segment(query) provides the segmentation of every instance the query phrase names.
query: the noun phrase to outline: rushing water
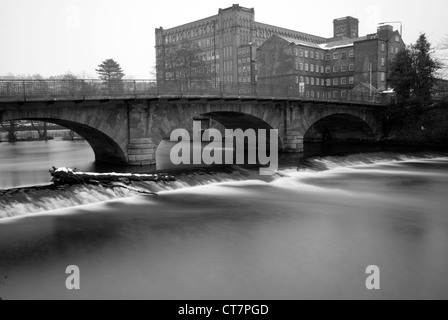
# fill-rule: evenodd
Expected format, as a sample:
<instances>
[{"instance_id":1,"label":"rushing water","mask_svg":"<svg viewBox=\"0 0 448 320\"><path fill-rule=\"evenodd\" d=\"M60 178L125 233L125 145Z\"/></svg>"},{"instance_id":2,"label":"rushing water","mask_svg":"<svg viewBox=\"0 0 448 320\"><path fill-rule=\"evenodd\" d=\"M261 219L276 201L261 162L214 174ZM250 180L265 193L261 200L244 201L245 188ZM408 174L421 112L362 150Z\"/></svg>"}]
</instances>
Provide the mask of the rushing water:
<instances>
[{"instance_id":1,"label":"rushing water","mask_svg":"<svg viewBox=\"0 0 448 320\"><path fill-rule=\"evenodd\" d=\"M429 153L400 154L389 152L313 157L306 160L289 159L275 178L263 181L251 170L237 169L233 175L228 172L201 175L196 184L192 181L179 185L180 189L162 191L158 197L140 196L0 220L0 279L7 276L0 286L0 297L4 299L93 299L97 298L178 299L346 299L413 299L448 298L448 215L447 211L448 159L445 154ZM57 165L92 166L93 156L84 144L51 144L49 148L64 148L65 152L40 154L31 144L26 149L4 152L8 145L0 145L0 170L3 184L30 184L37 180L2 178L25 165L29 172L47 171L49 159ZM81 269L81 291L68 291L65 287L65 268L75 264ZM381 291L368 291L365 286L366 268L372 264L381 269ZM32 154L32 160L23 158Z\"/></svg>"}]
</instances>

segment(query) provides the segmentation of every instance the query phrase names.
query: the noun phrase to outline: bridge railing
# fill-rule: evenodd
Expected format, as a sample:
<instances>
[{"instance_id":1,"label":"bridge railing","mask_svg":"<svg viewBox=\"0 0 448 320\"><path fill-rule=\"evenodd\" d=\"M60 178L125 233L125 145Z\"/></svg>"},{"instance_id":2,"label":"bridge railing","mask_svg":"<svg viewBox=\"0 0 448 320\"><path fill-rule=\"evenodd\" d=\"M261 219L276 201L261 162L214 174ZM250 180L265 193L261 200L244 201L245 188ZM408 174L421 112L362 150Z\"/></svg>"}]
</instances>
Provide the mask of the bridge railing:
<instances>
[{"instance_id":1,"label":"bridge railing","mask_svg":"<svg viewBox=\"0 0 448 320\"><path fill-rule=\"evenodd\" d=\"M100 80L0 80L0 100L26 100L65 99L69 100L78 99L88 99L112 97L126 97L130 98L137 97L185 97L189 96L200 97L214 96L223 97L270 99L290 99L314 101L372 104L385 104L384 96L376 93L369 94L336 88L314 86L314 88L300 91L298 87L292 86L264 85L260 84L242 83L182 81L125 80L105 82Z\"/></svg>"}]
</instances>

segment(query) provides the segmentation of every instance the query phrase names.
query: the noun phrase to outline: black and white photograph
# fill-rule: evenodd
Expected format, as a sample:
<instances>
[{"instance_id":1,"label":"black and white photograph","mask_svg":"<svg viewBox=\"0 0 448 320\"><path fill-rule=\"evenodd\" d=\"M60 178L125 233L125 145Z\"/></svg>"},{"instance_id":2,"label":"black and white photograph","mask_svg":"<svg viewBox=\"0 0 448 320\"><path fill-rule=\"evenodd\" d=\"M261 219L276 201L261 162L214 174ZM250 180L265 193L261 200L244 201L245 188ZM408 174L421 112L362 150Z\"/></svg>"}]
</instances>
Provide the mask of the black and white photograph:
<instances>
[{"instance_id":1,"label":"black and white photograph","mask_svg":"<svg viewBox=\"0 0 448 320\"><path fill-rule=\"evenodd\" d=\"M308 300L448 300L448 4L445 0L307 1L277 0L188 0L0 0L0 300L127 300L168 301L169 305L154 304L154 313L167 318L223 319L235 317L280 318L281 303Z\"/></svg>"}]
</instances>

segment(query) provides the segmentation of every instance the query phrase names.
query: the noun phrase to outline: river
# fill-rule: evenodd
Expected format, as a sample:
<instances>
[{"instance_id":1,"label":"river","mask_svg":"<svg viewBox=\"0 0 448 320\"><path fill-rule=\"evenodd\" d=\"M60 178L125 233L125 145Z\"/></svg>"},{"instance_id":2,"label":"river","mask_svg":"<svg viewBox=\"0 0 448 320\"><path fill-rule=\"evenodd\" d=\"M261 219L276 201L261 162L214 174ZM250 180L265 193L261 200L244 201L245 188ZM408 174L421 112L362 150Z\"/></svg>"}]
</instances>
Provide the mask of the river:
<instances>
[{"instance_id":1,"label":"river","mask_svg":"<svg viewBox=\"0 0 448 320\"><path fill-rule=\"evenodd\" d=\"M282 157L279 175L269 179L259 179L255 170L233 167L234 172L204 172L198 182L183 182L179 188L161 190L159 197L137 196L8 218L0 219L0 297L4 299L448 299L448 196L448 155L440 152L400 152L378 149L365 153L353 152L318 154L303 159L293 156ZM76 166L84 170L108 170L93 163L93 153L84 142L52 141L45 143L0 144L0 188L48 183L48 166ZM65 288L66 268L69 264L79 266L81 274L81 290L71 292ZM381 272L381 290L366 290L366 268L372 265L378 266Z\"/></svg>"}]
</instances>

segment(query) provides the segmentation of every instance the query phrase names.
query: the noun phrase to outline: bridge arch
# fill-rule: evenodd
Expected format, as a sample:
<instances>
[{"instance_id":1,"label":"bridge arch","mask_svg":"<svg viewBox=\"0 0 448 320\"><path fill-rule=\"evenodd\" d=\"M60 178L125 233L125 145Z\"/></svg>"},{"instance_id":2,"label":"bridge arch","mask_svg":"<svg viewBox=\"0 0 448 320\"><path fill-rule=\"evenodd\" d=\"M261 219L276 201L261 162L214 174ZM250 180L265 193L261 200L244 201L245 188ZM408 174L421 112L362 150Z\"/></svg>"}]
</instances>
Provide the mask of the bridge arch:
<instances>
[{"instance_id":1,"label":"bridge arch","mask_svg":"<svg viewBox=\"0 0 448 320\"><path fill-rule=\"evenodd\" d=\"M244 130L251 129L264 129L268 130L273 129L280 129L283 125L283 110L280 105L272 104L267 104L262 107L257 107L257 103L247 103L243 104L239 103L226 103L224 104L204 104L186 105L178 104L156 108L155 113L156 117L154 121L151 135L156 146L158 146L162 140L168 140L173 130L181 128L185 129L192 133L193 120L198 119L211 119L220 124L223 129L240 129ZM279 146L281 149L282 143L282 131L279 130Z\"/></svg>"},{"instance_id":2,"label":"bridge arch","mask_svg":"<svg viewBox=\"0 0 448 320\"><path fill-rule=\"evenodd\" d=\"M114 125L118 123L116 115L108 118L100 117L93 113L98 112L94 107L84 112L78 112L71 110L65 110L61 108L35 108L37 109L23 111L19 109L2 111L0 115L0 121L25 120L30 120L51 123L64 127L77 133L88 142L94 152L96 161L120 164L128 164L127 149L128 140L127 136L127 132L123 132L123 128ZM123 122L127 125L126 121Z\"/></svg>"},{"instance_id":3,"label":"bridge arch","mask_svg":"<svg viewBox=\"0 0 448 320\"><path fill-rule=\"evenodd\" d=\"M333 141L345 142L374 141L376 136L376 123L371 119L357 115L348 113L344 113L340 112L324 116L316 120L309 125L304 132L303 137L305 143L310 142L335 142Z\"/></svg>"}]
</instances>

